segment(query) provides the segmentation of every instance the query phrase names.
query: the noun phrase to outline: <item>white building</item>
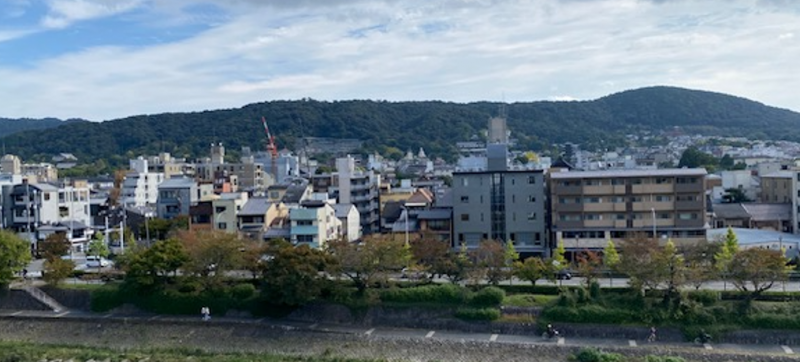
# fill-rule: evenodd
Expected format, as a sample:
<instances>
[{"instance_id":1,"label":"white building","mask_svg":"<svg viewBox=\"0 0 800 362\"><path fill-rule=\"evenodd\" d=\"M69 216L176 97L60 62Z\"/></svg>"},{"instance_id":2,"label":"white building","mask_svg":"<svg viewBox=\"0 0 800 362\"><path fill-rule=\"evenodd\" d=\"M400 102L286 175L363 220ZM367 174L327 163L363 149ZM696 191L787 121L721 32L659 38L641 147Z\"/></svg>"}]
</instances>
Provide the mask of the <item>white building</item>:
<instances>
[{"instance_id":1,"label":"white building","mask_svg":"<svg viewBox=\"0 0 800 362\"><path fill-rule=\"evenodd\" d=\"M149 206L156 205L158 198L158 186L166 179L163 173L149 171L148 160L140 157L129 161L130 167L130 171L127 173L122 185L122 199L125 207Z\"/></svg>"}]
</instances>

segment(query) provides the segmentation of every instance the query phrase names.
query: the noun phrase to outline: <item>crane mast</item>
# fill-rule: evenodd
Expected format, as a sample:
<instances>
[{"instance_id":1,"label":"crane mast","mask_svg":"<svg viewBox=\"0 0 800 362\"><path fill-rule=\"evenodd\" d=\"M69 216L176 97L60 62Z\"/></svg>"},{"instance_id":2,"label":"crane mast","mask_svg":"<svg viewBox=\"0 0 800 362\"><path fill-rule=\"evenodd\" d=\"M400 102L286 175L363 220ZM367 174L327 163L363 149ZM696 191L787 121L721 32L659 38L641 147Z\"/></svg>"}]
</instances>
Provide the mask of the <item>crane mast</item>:
<instances>
[{"instance_id":1,"label":"crane mast","mask_svg":"<svg viewBox=\"0 0 800 362\"><path fill-rule=\"evenodd\" d=\"M267 141L266 150L270 154L271 158L271 165L270 170L275 182L277 183L277 162L278 152L275 140L269 129L265 118L262 116L262 123L267 137Z\"/></svg>"}]
</instances>

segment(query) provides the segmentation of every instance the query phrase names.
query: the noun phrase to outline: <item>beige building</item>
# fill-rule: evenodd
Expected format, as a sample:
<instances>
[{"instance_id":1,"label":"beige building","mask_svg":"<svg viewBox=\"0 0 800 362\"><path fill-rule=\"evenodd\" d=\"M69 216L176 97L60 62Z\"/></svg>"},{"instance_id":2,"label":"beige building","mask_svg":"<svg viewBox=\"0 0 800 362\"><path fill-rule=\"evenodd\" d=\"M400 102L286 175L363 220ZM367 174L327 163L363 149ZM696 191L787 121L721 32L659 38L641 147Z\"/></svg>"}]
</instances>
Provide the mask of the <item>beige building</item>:
<instances>
[{"instance_id":1,"label":"beige building","mask_svg":"<svg viewBox=\"0 0 800 362\"><path fill-rule=\"evenodd\" d=\"M677 245L706 240L706 216L705 181L706 169L658 169L654 170L628 170L555 172L550 174L551 219L554 241L563 240L566 250L603 249L609 239L621 240L634 234L655 235L664 242L670 237Z\"/></svg>"},{"instance_id":2,"label":"beige building","mask_svg":"<svg viewBox=\"0 0 800 362\"><path fill-rule=\"evenodd\" d=\"M760 197L760 201L764 203L792 203L793 196L792 193L793 171L778 171L762 176L760 180L761 192Z\"/></svg>"}]
</instances>

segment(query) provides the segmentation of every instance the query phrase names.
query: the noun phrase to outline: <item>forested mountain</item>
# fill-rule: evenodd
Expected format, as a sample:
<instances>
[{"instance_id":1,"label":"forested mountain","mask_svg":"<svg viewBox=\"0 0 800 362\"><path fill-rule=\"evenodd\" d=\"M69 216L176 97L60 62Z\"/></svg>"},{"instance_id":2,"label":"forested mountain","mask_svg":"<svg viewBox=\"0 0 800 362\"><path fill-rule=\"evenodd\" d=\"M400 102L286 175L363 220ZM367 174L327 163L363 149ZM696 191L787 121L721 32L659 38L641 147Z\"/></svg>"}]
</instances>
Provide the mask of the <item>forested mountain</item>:
<instances>
[{"instance_id":1,"label":"forested mountain","mask_svg":"<svg viewBox=\"0 0 800 362\"><path fill-rule=\"evenodd\" d=\"M281 148L293 148L297 137L307 136L363 139L367 150L385 151L391 147L403 151L423 147L429 155L451 158L455 155L455 142L467 139L485 130L488 118L498 114L500 103L483 102L464 104L433 101L423 102L347 101L325 102L306 99L295 101L275 101L253 104L237 109L135 116L101 123L81 122L65 124L57 129L22 132L4 139L8 152L18 154L26 160L47 159L59 152L71 152L84 162L105 160L114 165L125 165L130 157L166 151L178 156L208 156L210 142L222 142L230 152L245 146L260 150L264 148L265 137L260 119L265 116ZM537 150L550 149L554 143L573 142L592 147L622 145L626 134L642 131L655 131L681 126L685 131L713 135L743 136L800 141L800 114L729 95L668 87L650 87L618 93L592 101L515 103L506 105L509 127L522 148Z\"/></svg>"},{"instance_id":2,"label":"forested mountain","mask_svg":"<svg viewBox=\"0 0 800 362\"><path fill-rule=\"evenodd\" d=\"M23 131L30 130L39 130L61 126L65 123L58 119L53 118L37 119L16 119L0 118L0 138Z\"/></svg>"}]
</instances>

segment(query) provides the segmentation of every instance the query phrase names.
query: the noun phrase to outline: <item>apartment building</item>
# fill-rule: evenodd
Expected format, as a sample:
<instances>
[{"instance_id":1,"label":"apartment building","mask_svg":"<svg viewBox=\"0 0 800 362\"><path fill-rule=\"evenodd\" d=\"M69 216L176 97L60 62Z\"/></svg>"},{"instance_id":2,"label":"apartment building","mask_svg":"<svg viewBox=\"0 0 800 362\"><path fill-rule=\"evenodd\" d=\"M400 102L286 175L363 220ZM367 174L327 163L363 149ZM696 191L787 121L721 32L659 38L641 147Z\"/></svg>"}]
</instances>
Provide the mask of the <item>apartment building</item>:
<instances>
[{"instance_id":1,"label":"apartment building","mask_svg":"<svg viewBox=\"0 0 800 362\"><path fill-rule=\"evenodd\" d=\"M760 201L764 203L791 203L793 197L792 193L793 171L777 171L761 176L760 180L761 190Z\"/></svg>"},{"instance_id":2,"label":"apartment building","mask_svg":"<svg viewBox=\"0 0 800 362\"><path fill-rule=\"evenodd\" d=\"M292 208L289 213L289 218L291 222L290 241L295 245L300 245L305 244L312 248L323 249L327 242L335 240L342 236L342 221L337 218L335 208L325 201L311 200L303 203L301 208Z\"/></svg>"},{"instance_id":3,"label":"apartment building","mask_svg":"<svg viewBox=\"0 0 800 362\"><path fill-rule=\"evenodd\" d=\"M338 203L343 204L353 204L360 214L361 230L363 234L375 233L380 231L379 192L380 176L371 171L357 170L355 166L355 159L350 156L336 159L336 164L338 173L335 176L330 191L338 199ZM315 191L324 192L316 189L318 184L314 183Z\"/></svg>"},{"instance_id":4,"label":"apartment building","mask_svg":"<svg viewBox=\"0 0 800 362\"><path fill-rule=\"evenodd\" d=\"M172 219L180 215L190 215L190 207L199 201L198 192L198 185L194 180L186 178L171 178L161 183L158 187L159 194L156 206L157 214L159 218L168 219Z\"/></svg>"},{"instance_id":5,"label":"apartment building","mask_svg":"<svg viewBox=\"0 0 800 362\"><path fill-rule=\"evenodd\" d=\"M149 206L155 205L158 199L158 185L162 183L165 179L164 174L159 172L149 172L148 160L141 157L129 161L129 171L126 175L122 185L122 200L125 207Z\"/></svg>"},{"instance_id":6,"label":"apartment building","mask_svg":"<svg viewBox=\"0 0 800 362\"><path fill-rule=\"evenodd\" d=\"M670 238L677 244L689 244L706 239L706 216L705 179L707 173L705 169L656 169L647 170L571 171L550 173L549 180L551 215L551 230L554 241L562 240L567 250L602 249L609 239L620 240L637 233L651 237L655 236L665 241Z\"/></svg>"}]
</instances>

